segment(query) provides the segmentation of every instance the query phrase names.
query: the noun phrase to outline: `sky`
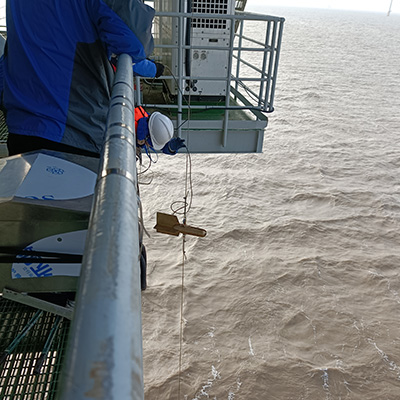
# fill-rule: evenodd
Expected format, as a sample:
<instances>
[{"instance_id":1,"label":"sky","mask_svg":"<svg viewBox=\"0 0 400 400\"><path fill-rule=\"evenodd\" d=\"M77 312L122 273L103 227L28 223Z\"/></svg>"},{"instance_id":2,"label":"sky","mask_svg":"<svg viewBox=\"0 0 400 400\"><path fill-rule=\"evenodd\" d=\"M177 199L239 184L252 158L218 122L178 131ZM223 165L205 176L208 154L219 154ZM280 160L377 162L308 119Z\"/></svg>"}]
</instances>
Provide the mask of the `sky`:
<instances>
[{"instance_id":1,"label":"sky","mask_svg":"<svg viewBox=\"0 0 400 400\"><path fill-rule=\"evenodd\" d=\"M256 9L256 8L272 6L293 7L326 8L327 9L344 9L348 10L371 11L387 13L390 6L390 0L247 0L247 4L246 9L250 11L252 8ZM400 13L400 0L393 0L392 9L392 13Z\"/></svg>"},{"instance_id":2,"label":"sky","mask_svg":"<svg viewBox=\"0 0 400 400\"><path fill-rule=\"evenodd\" d=\"M261 8L264 13L268 6L295 7L323 8L330 9L342 9L349 10L370 11L386 13L388 12L390 6L391 0L247 0L246 10L251 11L260 11ZM5 14L5 0L0 0L0 25L5 25L5 20L4 16ZM393 0L392 8L391 12L394 14L400 14L400 0Z\"/></svg>"}]
</instances>

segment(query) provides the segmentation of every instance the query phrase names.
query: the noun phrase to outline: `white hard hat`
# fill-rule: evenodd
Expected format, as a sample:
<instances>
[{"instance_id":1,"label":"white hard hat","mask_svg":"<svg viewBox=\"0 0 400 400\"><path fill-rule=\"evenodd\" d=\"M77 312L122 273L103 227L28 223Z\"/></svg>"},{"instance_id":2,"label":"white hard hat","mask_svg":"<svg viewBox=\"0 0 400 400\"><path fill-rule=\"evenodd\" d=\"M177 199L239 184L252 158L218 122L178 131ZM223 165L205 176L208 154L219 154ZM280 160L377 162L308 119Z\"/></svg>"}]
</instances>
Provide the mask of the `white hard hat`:
<instances>
[{"instance_id":1,"label":"white hard hat","mask_svg":"<svg viewBox=\"0 0 400 400\"><path fill-rule=\"evenodd\" d=\"M168 117L159 112L155 112L150 115L148 125L152 143L155 150L159 150L163 148L165 144L171 140L173 136L174 130L172 122Z\"/></svg>"}]
</instances>

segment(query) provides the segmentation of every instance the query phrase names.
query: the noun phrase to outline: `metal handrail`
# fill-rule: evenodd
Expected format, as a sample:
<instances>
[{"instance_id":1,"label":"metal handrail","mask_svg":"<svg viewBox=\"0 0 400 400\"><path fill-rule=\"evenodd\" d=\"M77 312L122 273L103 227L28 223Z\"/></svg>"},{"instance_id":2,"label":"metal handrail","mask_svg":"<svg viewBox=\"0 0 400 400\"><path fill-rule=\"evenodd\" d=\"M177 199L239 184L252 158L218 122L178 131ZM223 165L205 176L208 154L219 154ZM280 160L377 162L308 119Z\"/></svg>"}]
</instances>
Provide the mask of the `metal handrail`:
<instances>
[{"instance_id":1,"label":"metal handrail","mask_svg":"<svg viewBox=\"0 0 400 400\"><path fill-rule=\"evenodd\" d=\"M250 110L257 109L265 113L272 112L278 67L280 49L284 18L238 11L234 14L200 13L190 13L170 11L156 11L156 18L170 18L175 20L173 25L177 27L177 33L171 42L165 42L165 34L162 40L155 44L155 48L166 55L170 50L178 53L176 76L164 75L163 79L168 82L176 81L178 86L176 99L178 106L178 135L181 136L181 112L185 107L181 97L189 94L185 89L188 81L194 82L211 81L227 82L224 101L226 109L231 109L230 98L238 99L232 89L243 94L249 94L254 97L240 108ZM228 63L225 76L217 76L210 74L199 76L195 73L189 76L183 72L182 65L183 61L182 56L183 52L188 50L193 51L209 51L228 52ZM189 45L184 42L183 35L185 21L190 19L215 20L225 20L232 26L240 29L230 29L230 35L225 37L222 45L215 45L203 42L196 42ZM254 39L245 34L243 27L247 21L262 22L268 24L264 42L259 39ZM223 143L224 147L226 143L226 134L228 123L224 124ZM254 60L255 54L259 55L260 62ZM163 108L162 104L154 106ZM144 104L149 107L154 104ZM169 108L174 108L171 103ZM201 28L195 28L198 32ZM228 117L227 111L224 117ZM247 57L251 53L251 58Z\"/></svg>"},{"instance_id":2,"label":"metal handrail","mask_svg":"<svg viewBox=\"0 0 400 400\"><path fill-rule=\"evenodd\" d=\"M284 22L286 18L266 15L249 12L242 12L238 11L234 14L208 13L194 13L172 12L166 12L156 11L156 16L167 17L173 17L196 18L219 19L239 20L243 20L266 21L271 20L279 22Z\"/></svg>"},{"instance_id":3,"label":"metal handrail","mask_svg":"<svg viewBox=\"0 0 400 400\"><path fill-rule=\"evenodd\" d=\"M140 273L139 254L138 207L136 164L136 148L134 114L134 98L132 60L129 55L120 55L109 110L106 135L96 187L86 243L67 358L58 399L63 400L90 399L119 400L123 399L144 400L143 371Z\"/></svg>"}]
</instances>

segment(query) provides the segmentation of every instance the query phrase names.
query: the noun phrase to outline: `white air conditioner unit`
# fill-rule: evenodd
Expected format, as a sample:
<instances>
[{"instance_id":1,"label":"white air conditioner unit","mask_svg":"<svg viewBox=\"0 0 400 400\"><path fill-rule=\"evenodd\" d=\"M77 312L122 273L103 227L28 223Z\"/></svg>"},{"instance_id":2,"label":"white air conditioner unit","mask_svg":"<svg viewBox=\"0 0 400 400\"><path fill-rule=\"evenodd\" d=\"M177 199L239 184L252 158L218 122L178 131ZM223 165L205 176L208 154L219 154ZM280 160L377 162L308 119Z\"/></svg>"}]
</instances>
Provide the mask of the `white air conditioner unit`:
<instances>
[{"instance_id":1,"label":"white air conditioner unit","mask_svg":"<svg viewBox=\"0 0 400 400\"><path fill-rule=\"evenodd\" d=\"M227 71L232 21L223 16L235 13L235 0L189 0L189 2L185 1L182 8L185 13L190 7L193 14L204 14L204 17L198 17L185 20L183 36L183 45L191 47L182 52L182 63L181 68L182 76L190 76L194 79L188 79L182 88L183 94L204 97L224 97L226 93L226 83L228 75ZM178 19L174 18L171 24L161 22L156 29L156 38L158 33L161 43L169 42L175 45L179 44L178 36L179 34ZM161 62L167 63L175 77L179 77L179 51L175 49L170 52L163 54ZM178 1L159 0L154 3L157 10L173 12L179 12ZM175 81L169 81L169 86L172 93L176 94L178 89ZM200 79L204 77L222 78L220 80L214 80ZM215 49L215 47L226 48L226 50Z\"/></svg>"},{"instance_id":2,"label":"white air conditioner unit","mask_svg":"<svg viewBox=\"0 0 400 400\"><path fill-rule=\"evenodd\" d=\"M193 49L190 52L190 64L187 68L185 59L185 74L194 77L208 77L223 78L220 80L204 80L190 81L190 85L186 85L185 91L193 95L208 96L226 96L226 83L228 76L227 68L228 64L230 38L232 21L222 17L227 14L234 14L234 0L192 0L192 12L196 13L217 15L217 18L193 18L191 21L191 31L190 44ZM225 47L227 51L223 50L209 49L206 47Z\"/></svg>"}]
</instances>

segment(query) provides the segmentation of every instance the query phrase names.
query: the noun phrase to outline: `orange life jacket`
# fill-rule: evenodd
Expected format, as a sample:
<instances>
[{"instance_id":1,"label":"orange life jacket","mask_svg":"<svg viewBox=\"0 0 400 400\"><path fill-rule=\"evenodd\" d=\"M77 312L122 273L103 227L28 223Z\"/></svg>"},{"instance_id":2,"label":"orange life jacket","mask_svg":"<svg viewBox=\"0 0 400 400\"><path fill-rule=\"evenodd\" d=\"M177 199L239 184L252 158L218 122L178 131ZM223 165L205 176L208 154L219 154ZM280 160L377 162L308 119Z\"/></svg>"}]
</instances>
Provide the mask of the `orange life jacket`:
<instances>
[{"instance_id":1,"label":"orange life jacket","mask_svg":"<svg viewBox=\"0 0 400 400\"><path fill-rule=\"evenodd\" d=\"M134 116L135 122L135 129L137 129L137 125L139 120L144 117L148 117L149 115L144 109L144 108L140 106L135 108Z\"/></svg>"}]
</instances>

